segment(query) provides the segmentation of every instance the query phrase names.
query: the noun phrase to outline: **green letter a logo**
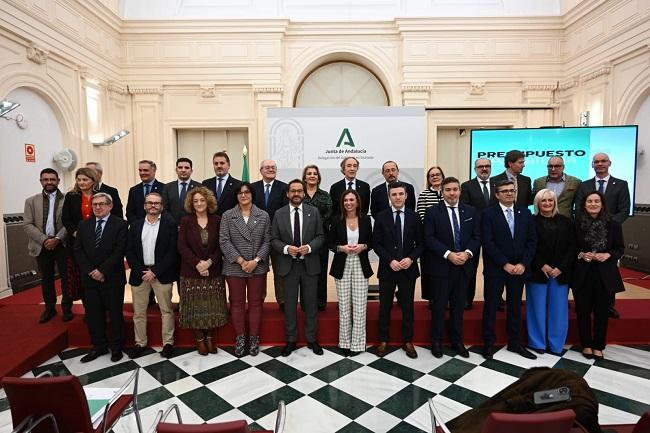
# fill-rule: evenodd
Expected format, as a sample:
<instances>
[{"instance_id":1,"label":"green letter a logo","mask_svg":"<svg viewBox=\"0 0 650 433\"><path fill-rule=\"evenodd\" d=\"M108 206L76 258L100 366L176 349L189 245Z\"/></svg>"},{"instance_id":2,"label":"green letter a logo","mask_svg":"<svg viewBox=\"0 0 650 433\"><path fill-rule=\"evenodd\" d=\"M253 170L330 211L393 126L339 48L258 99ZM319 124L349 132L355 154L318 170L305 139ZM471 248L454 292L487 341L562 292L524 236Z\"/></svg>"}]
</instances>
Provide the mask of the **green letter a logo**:
<instances>
[{"instance_id":1,"label":"green letter a logo","mask_svg":"<svg viewBox=\"0 0 650 433\"><path fill-rule=\"evenodd\" d=\"M342 144L347 146L354 147L355 147L355 145L348 128L344 128L337 143L336 147L340 147Z\"/></svg>"}]
</instances>

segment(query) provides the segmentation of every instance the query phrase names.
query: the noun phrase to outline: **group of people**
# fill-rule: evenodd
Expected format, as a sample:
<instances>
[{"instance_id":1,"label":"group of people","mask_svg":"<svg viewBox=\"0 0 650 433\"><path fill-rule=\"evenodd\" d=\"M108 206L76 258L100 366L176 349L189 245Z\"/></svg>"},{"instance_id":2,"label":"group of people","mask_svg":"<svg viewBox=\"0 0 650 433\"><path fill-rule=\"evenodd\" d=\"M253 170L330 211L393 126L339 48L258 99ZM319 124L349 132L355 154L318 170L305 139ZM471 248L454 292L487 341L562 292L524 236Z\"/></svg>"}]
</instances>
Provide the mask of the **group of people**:
<instances>
[{"instance_id":1,"label":"group of people","mask_svg":"<svg viewBox=\"0 0 650 433\"><path fill-rule=\"evenodd\" d=\"M479 253L483 249L485 303L483 313L484 357L489 359L494 355L496 314L506 293L508 349L530 359L535 358L520 336L522 292L525 284L529 348L538 353L561 353L568 331L568 288L573 287L583 355L602 359L609 315L615 293L624 289L616 264L624 249L621 224L628 214L630 200L626 182L609 175L610 158L601 152L592 158L596 177L583 182L565 173L561 156L549 159L547 176L534 181L522 174L526 155L512 150L505 156L505 172L492 178L489 158L475 161L476 177L461 184L457 178L445 176L441 167L429 168L425 188L416 200L414 186L399 180L399 164L389 160L381 166L385 182L373 188L357 177L359 161L350 156L340 163L343 178L326 191L321 188L321 173L316 165L305 166L302 177L286 183L277 179L278 166L272 159L260 163L261 180L249 184L230 176L230 159L224 151L213 154L214 176L200 183L192 179L192 160L180 157L176 162L177 180L164 184L156 180L156 163L145 159L138 164L141 182L129 189L125 221L118 191L102 182L102 165L94 161L76 171L74 188L65 195L60 191L57 171L47 168L39 174L43 192L26 199L24 220L31 254L36 257L41 271L45 310L39 320L42 324L56 316L55 266L61 275L63 321L73 320L72 301L82 299L93 349L80 360L87 363L111 351L111 361L121 360L125 334L123 315L126 256L133 299L135 345L129 356L138 357L147 349L147 308L155 295L162 317L163 358L174 352L175 311L171 301L173 282L178 282L180 327L193 330L198 354L216 353L215 332L230 319L236 332L235 356L259 354L262 307L267 291L267 272L273 268L275 297L285 320L286 343L281 354L288 357L297 347L297 304L305 311L305 333L309 347L317 356L324 353L318 341L318 312L326 308L329 251L334 253L329 273L335 279L339 310L339 347L351 357L365 350L368 280L373 273L368 254L371 249L379 256L379 345L375 353L382 358L388 350L391 309L395 296L402 310L402 347L408 357L418 357L413 341L415 285L422 269L422 297L430 301L433 356L442 357L445 310L450 309L448 331L451 348L462 357L469 357L463 341L463 312L473 306ZM110 342L106 332L108 316L110 324ZM535 216L527 209L534 203Z\"/></svg>"}]
</instances>

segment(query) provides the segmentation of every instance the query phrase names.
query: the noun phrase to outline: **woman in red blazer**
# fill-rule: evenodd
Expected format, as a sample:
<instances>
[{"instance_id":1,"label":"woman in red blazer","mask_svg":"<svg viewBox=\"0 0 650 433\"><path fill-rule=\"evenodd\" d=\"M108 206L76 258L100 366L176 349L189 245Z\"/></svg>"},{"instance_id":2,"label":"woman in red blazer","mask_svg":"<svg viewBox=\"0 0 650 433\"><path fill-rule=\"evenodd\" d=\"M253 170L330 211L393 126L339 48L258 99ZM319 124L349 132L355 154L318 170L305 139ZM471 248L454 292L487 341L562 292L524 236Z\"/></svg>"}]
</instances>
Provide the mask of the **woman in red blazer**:
<instances>
[{"instance_id":1,"label":"woman in red blazer","mask_svg":"<svg viewBox=\"0 0 650 433\"><path fill-rule=\"evenodd\" d=\"M185 202L185 209L188 214L181 219L178 242L178 250L181 256L180 283L179 287L180 301L180 327L193 329L199 354L205 355L218 352L212 341L215 329L224 325L227 320L227 311L224 279L222 273L222 256L219 244L220 218L216 213L217 201L213 193L205 187L199 187L188 191Z\"/></svg>"},{"instance_id":2,"label":"woman in red blazer","mask_svg":"<svg viewBox=\"0 0 650 433\"><path fill-rule=\"evenodd\" d=\"M581 204L581 211L576 222L576 234L578 254L574 270L573 287L581 344L583 348L582 355L588 358L603 359L609 317L608 312L611 295L625 290L617 264L625 249L621 224L613 220L606 211L605 196L597 191L593 191L585 196Z\"/></svg>"}]
</instances>

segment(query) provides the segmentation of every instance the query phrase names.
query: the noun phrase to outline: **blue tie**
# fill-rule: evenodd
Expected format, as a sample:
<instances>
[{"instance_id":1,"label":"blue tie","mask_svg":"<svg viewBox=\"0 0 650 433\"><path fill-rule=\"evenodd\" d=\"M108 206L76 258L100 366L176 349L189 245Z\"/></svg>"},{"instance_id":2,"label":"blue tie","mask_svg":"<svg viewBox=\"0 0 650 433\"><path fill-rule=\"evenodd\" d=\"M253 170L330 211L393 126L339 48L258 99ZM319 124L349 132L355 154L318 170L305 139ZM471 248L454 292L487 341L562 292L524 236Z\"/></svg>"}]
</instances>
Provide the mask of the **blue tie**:
<instances>
[{"instance_id":1,"label":"blue tie","mask_svg":"<svg viewBox=\"0 0 650 433\"><path fill-rule=\"evenodd\" d=\"M456 214L455 207L449 206L450 210L451 208L453 226L454 236L454 247L456 252L460 252L461 250L461 236L459 223Z\"/></svg>"},{"instance_id":2,"label":"blue tie","mask_svg":"<svg viewBox=\"0 0 650 433\"><path fill-rule=\"evenodd\" d=\"M605 180L602 179L598 180L598 182L599 186L598 187L598 192L602 194L604 194L604 186Z\"/></svg>"},{"instance_id":3,"label":"blue tie","mask_svg":"<svg viewBox=\"0 0 650 433\"><path fill-rule=\"evenodd\" d=\"M144 187L144 192L145 198L151 191L151 185L149 184L145 184Z\"/></svg>"},{"instance_id":4,"label":"blue tie","mask_svg":"<svg viewBox=\"0 0 650 433\"><path fill-rule=\"evenodd\" d=\"M99 245L101 239L102 233L102 226L105 220L101 219L97 221L97 223L95 233L95 247L96 249Z\"/></svg>"},{"instance_id":5,"label":"blue tie","mask_svg":"<svg viewBox=\"0 0 650 433\"><path fill-rule=\"evenodd\" d=\"M513 211L511 208L507 208L509 209L506 209L507 215L507 221L511 234L511 235L514 240L515 224L515 223L513 215Z\"/></svg>"},{"instance_id":6,"label":"blue tie","mask_svg":"<svg viewBox=\"0 0 650 433\"><path fill-rule=\"evenodd\" d=\"M396 236L398 251L398 255L399 259L403 258L403 238L402 227L401 216L402 210L396 210L395 223Z\"/></svg>"},{"instance_id":7,"label":"blue tie","mask_svg":"<svg viewBox=\"0 0 650 433\"><path fill-rule=\"evenodd\" d=\"M187 182L181 182L181 187L182 185L181 191L179 197L179 201L182 209L184 206L184 204L187 193Z\"/></svg>"},{"instance_id":8,"label":"blue tie","mask_svg":"<svg viewBox=\"0 0 650 433\"><path fill-rule=\"evenodd\" d=\"M267 184L269 183L265 184L265 190L264 194L265 204L265 208L268 208L269 201L270 195L270 190L271 184Z\"/></svg>"},{"instance_id":9,"label":"blue tie","mask_svg":"<svg viewBox=\"0 0 650 433\"><path fill-rule=\"evenodd\" d=\"M219 177L218 180L217 191L216 189L217 200L219 200L221 196L222 192L223 184L222 186L223 178Z\"/></svg>"}]
</instances>

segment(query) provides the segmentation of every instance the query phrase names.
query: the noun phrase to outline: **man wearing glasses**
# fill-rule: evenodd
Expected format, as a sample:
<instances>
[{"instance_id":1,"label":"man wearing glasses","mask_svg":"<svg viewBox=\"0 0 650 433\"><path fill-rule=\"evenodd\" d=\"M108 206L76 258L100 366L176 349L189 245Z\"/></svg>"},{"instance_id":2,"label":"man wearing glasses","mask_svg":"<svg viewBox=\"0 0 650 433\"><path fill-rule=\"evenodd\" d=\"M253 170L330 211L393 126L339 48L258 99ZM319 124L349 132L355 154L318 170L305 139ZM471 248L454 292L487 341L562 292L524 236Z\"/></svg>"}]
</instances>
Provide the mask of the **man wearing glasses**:
<instances>
[{"instance_id":1,"label":"man wearing glasses","mask_svg":"<svg viewBox=\"0 0 650 433\"><path fill-rule=\"evenodd\" d=\"M162 326L162 338L163 348L161 352L161 357L170 358L173 352L174 332L174 314L172 304L172 283L178 279L179 263L177 251L177 224L168 213L163 213L163 200L161 195L157 193L150 193L145 197L144 208L147 216L131 224L127 242L126 257L131 270L129 283L132 287L132 294L133 298L135 346L129 355L132 359L143 355L147 348L147 310L150 291L154 292L161 312Z\"/></svg>"},{"instance_id":2,"label":"man wearing glasses","mask_svg":"<svg viewBox=\"0 0 650 433\"><path fill-rule=\"evenodd\" d=\"M569 218L573 218L573 209L575 196L581 182L578 178L564 173L565 166L563 158L559 156L549 158L547 165L548 175L534 179L532 198L542 189L547 188L553 191L557 198L557 205L559 213Z\"/></svg>"},{"instance_id":3,"label":"man wearing glasses","mask_svg":"<svg viewBox=\"0 0 650 433\"><path fill-rule=\"evenodd\" d=\"M124 257L127 235L127 222L110 214L113 204L111 195L99 192L92 197L92 206L94 217L79 223L74 248L75 258L79 266L85 298L86 319L93 347L80 361L86 363L108 353L109 343L112 354L110 360L115 363L122 359L122 350L125 338L123 314L123 303L126 280L124 264ZM108 341L106 333L106 320L107 314L110 320L111 330L111 342Z\"/></svg>"},{"instance_id":4,"label":"man wearing glasses","mask_svg":"<svg viewBox=\"0 0 650 433\"><path fill-rule=\"evenodd\" d=\"M524 283L528 274L536 249L537 242L535 224L531 214L527 207L515 205L516 190L513 180L502 180L496 187L495 197L499 201L485 210L482 215L481 228L485 282L483 320L483 335L485 344L482 355L486 359L492 359L495 352L496 335L495 330L496 315L500 295L505 285L507 304L507 320L508 350L529 359L536 359L535 355L526 349L521 343L520 329L521 325L521 302Z\"/></svg>"}]
</instances>

